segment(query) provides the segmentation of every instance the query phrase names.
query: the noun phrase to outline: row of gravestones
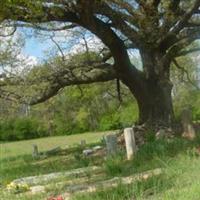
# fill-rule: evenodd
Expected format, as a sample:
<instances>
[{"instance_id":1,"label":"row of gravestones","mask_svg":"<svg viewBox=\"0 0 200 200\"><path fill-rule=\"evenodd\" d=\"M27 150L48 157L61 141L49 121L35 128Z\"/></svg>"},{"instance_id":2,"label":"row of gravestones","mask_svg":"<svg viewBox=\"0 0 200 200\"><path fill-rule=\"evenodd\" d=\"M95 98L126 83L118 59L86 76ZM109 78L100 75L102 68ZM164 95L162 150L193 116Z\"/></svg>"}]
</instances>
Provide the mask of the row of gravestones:
<instances>
[{"instance_id":1,"label":"row of gravestones","mask_svg":"<svg viewBox=\"0 0 200 200\"><path fill-rule=\"evenodd\" d=\"M61 147L57 147L44 152L39 152L38 147L35 143L33 146L33 153L32 154L33 158L37 158L35 159L40 158L45 158L49 156L49 155L53 155L58 153L62 150Z\"/></svg>"},{"instance_id":2,"label":"row of gravestones","mask_svg":"<svg viewBox=\"0 0 200 200\"><path fill-rule=\"evenodd\" d=\"M126 146L127 156L128 160L132 159L133 156L136 151L136 145L135 140L134 133L132 128L126 128L124 131L125 142ZM108 156L116 154L118 152L117 135L115 134L112 134L105 136L106 147ZM33 158L37 158L41 155L40 154L38 150L38 146L37 145L33 145ZM89 150L84 150L83 153L88 155L92 152L89 152ZM96 147L95 147L94 151L97 150L102 149L100 148L102 147L98 146ZM85 141L81 141L81 145L83 146L84 144L84 147L86 143ZM57 148L54 149L57 150ZM53 151L52 149L51 151ZM90 151L92 151L91 149Z\"/></svg>"},{"instance_id":3,"label":"row of gravestones","mask_svg":"<svg viewBox=\"0 0 200 200\"><path fill-rule=\"evenodd\" d=\"M124 133L125 143L127 155L127 159L130 160L132 159L137 149L135 139L134 133L132 128L126 128L125 130L124 128ZM110 134L112 135L107 135L105 138L107 150L108 155L112 155L116 154L118 150L117 141L117 135L115 134Z\"/></svg>"}]
</instances>

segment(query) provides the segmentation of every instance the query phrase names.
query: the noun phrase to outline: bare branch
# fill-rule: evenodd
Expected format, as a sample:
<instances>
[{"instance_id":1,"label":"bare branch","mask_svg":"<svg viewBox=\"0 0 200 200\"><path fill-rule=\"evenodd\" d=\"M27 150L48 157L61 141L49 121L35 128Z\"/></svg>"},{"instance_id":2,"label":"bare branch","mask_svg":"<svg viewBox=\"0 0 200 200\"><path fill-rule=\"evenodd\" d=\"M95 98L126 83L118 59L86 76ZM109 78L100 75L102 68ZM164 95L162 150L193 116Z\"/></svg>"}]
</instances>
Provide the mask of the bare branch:
<instances>
[{"instance_id":1,"label":"bare branch","mask_svg":"<svg viewBox=\"0 0 200 200\"><path fill-rule=\"evenodd\" d=\"M109 7L108 5L101 3L102 4L98 4L96 8L97 12L104 14L106 16L111 19L112 22L112 26L120 30L124 34L131 40L135 42L135 44L142 42L140 39L138 34L137 31L132 28L128 23L129 23L133 26L136 26L137 28L137 24L139 16L140 15L136 16L137 15L131 17L128 15L124 13L118 12L115 10ZM124 4L124 2L119 4L122 6L121 4Z\"/></svg>"},{"instance_id":2,"label":"bare branch","mask_svg":"<svg viewBox=\"0 0 200 200\"><path fill-rule=\"evenodd\" d=\"M15 25L13 29L10 33L4 34L0 34L0 37L6 37L14 35L15 31L16 33L17 27Z\"/></svg>"},{"instance_id":3,"label":"bare branch","mask_svg":"<svg viewBox=\"0 0 200 200\"><path fill-rule=\"evenodd\" d=\"M117 5L120 9L124 9L125 10L133 17L137 19L138 19L139 15L139 13L135 10L137 9L134 9L132 5L129 3L124 1L112 0L107 0L108 3L112 2L113 3Z\"/></svg>"},{"instance_id":4,"label":"bare branch","mask_svg":"<svg viewBox=\"0 0 200 200\"><path fill-rule=\"evenodd\" d=\"M200 0L196 0L192 8L187 12L183 16L176 26L172 29L173 30L169 32L173 34L178 34L184 27L188 21L197 10L199 9L200 5Z\"/></svg>"},{"instance_id":5,"label":"bare branch","mask_svg":"<svg viewBox=\"0 0 200 200\"><path fill-rule=\"evenodd\" d=\"M12 23L4 26L5 27L11 27L16 26L14 27L28 28L32 28L37 29L43 31L56 31L54 32L58 31L67 30L75 28L78 26L77 24L73 23L66 25L60 26L62 27L55 28L51 27L53 28L44 27L40 25L33 23L31 24L27 23L23 23L15 22L13 25Z\"/></svg>"},{"instance_id":6,"label":"bare branch","mask_svg":"<svg viewBox=\"0 0 200 200\"><path fill-rule=\"evenodd\" d=\"M166 50L177 42L178 42L180 37L178 34L181 34L181 30L182 32L186 26L187 28L189 21L193 15L198 9L200 5L200 0L196 0L191 9L188 10L190 11L184 12L178 12L178 7L180 3L180 1L178 0L173 0L170 5L169 10L166 11L168 14L165 15L165 19L163 24L161 28L162 32L166 34L161 35L161 37L158 41L158 43L162 48L166 49Z\"/></svg>"},{"instance_id":7,"label":"bare branch","mask_svg":"<svg viewBox=\"0 0 200 200\"><path fill-rule=\"evenodd\" d=\"M55 41L54 37L55 35L54 36L50 36L51 41L55 44L62 56L62 60L65 61L65 56L63 51L62 50L62 49L59 44Z\"/></svg>"}]
</instances>

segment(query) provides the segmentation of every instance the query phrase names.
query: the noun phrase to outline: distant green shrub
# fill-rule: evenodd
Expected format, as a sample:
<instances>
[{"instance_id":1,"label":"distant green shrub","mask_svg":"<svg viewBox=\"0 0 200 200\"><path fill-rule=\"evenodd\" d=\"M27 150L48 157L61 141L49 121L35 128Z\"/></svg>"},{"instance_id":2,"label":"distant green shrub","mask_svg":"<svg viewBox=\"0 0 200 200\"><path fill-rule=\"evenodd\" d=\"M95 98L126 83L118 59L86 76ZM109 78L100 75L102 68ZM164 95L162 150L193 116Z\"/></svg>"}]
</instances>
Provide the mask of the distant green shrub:
<instances>
[{"instance_id":1,"label":"distant green shrub","mask_svg":"<svg viewBox=\"0 0 200 200\"><path fill-rule=\"evenodd\" d=\"M120 121L120 116L117 114L112 114L114 115L110 114L112 115L106 114L108 115L103 116L100 121L99 126L99 130L103 131L110 130L119 129L123 126L122 125Z\"/></svg>"},{"instance_id":2,"label":"distant green shrub","mask_svg":"<svg viewBox=\"0 0 200 200\"><path fill-rule=\"evenodd\" d=\"M121 125L124 127L128 127L133 125L135 121L136 122L138 118L138 108L137 104L132 101L129 101L123 105L124 106L120 108L119 113Z\"/></svg>"},{"instance_id":3,"label":"distant green shrub","mask_svg":"<svg viewBox=\"0 0 200 200\"><path fill-rule=\"evenodd\" d=\"M14 128L14 119L9 119L11 120L4 120L0 122L0 140L5 141L12 141L17 140L17 135L16 137L14 130L13 132Z\"/></svg>"},{"instance_id":4,"label":"distant green shrub","mask_svg":"<svg viewBox=\"0 0 200 200\"><path fill-rule=\"evenodd\" d=\"M22 117L24 118L8 119L4 120L0 122L0 140L4 141L8 141L23 140L36 138L41 137L43 137L47 135L47 132L41 123L35 119L30 118L26 117Z\"/></svg>"}]
</instances>

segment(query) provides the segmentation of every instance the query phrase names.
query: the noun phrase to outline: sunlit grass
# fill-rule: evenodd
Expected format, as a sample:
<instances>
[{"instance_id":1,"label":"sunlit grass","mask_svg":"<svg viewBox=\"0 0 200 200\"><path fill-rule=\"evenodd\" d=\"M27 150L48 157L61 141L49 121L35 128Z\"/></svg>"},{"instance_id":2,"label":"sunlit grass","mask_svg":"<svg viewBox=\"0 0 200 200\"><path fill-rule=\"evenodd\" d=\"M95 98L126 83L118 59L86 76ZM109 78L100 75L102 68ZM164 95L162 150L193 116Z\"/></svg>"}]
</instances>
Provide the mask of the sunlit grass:
<instances>
[{"instance_id":1,"label":"sunlit grass","mask_svg":"<svg viewBox=\"0 0 200 200\"><path fill-rule=\"evenodd\" d=\"M170 140L151 141L140 148L132 162L128 162L122 159L120 154L116 158L112 158L105 162L107 175L126 176L142 171L159 167L163 169L163 174L157 177L153 177L146 181L138 181L128 186L120 185L117 188L109 189L91 194L79 194L74 197L73 200L133 200L142 200L200 200L200 157L196 151L196 147L200 146L199 138L193 142L185 140L181 138L175 138Z\"/></svg>"},{"instance_id":2,"label":"sunlit grass","mask_svg":"<svg viewBox=\"0 0 200 200\"><path fill-rule=\"evenodd\" d=\"M1 144L0 163L0 184L4 185L17 178L28 176L51 173L51 172L64 171L87 166L91 164L95 165L99 162L97 158L93 163L90 159L77 159L75 155L78 152L81 156L79 146L75 144L80 144L80 141L84 139L88 145L89 144L100 142L103 135L110 133L111 132L102 132L98 133L88 133L77 135L66 136L43 138L33 140L29 140L17 142L13 142ZM70 145L73 149L75 145L75 152L75 153L67 152L62 155L57 155L40 160L34 160L32 157L32 144L37 144L39 148L39 151L43 151L48 150L57 146L61 146L63 148Z\"/></svg>"},{"instance_id":3,"label":"sunlit grass","mask_svg":"<svg viewBox=\"0 0 200 200\"><path fill-rule=\"evenodd\" d=\"M74 135L66 136L60 136L43 138L30 140L21 141L15 142L1 143L0 146L0 159L18 156L24 155L31 154L33 149L32 145L34 144L38 145L39 151L44 151L59 146L64 148L68 146L72 146L76 144L80 144L81 139L82 140L86 140L87 143L94 143L98 141L102 138L103 135L110 133L111 132L99 132L95 133L87 133Z\"/></svg>"}]
</instances>

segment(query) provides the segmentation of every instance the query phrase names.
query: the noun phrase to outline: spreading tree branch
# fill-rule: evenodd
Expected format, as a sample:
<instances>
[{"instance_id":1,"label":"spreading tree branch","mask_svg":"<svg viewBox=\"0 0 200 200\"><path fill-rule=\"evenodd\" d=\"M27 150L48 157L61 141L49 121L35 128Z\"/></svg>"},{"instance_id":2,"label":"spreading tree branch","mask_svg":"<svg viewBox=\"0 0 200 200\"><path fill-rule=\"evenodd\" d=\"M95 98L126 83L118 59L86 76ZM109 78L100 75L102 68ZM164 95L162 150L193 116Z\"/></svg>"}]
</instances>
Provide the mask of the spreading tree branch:
<instances>
[{"instance_id":1,"label":"spreading tree branch","mask_svg":"<svg viewBox=\"0 0 200 200\"><path fill-rule=\"evenodd\" d=\"M89 67L85 66L79 66L74 67L73 71L73 75L69 72L64 71L60 71L55 74L55 72L51 78L49 78L50 82L46 88L42 90L42 92L29 100L29 104L32 105L37 104L43 102L52 97L56 95L59 91L61 89L67 86L76 85L88 84L96 82L104 82L112 80L116 78L116 74L113 67L111 65L102 63L104 64L102 64L94 65Z\"/></svg>"}]
</instances>

